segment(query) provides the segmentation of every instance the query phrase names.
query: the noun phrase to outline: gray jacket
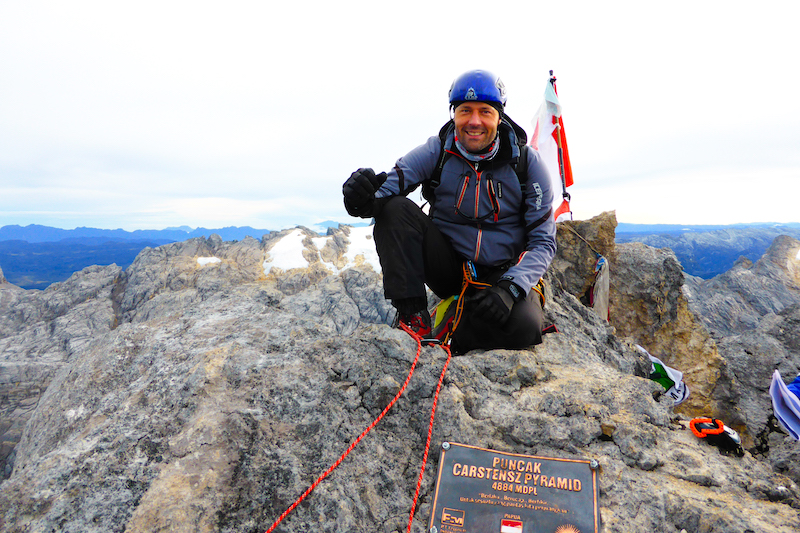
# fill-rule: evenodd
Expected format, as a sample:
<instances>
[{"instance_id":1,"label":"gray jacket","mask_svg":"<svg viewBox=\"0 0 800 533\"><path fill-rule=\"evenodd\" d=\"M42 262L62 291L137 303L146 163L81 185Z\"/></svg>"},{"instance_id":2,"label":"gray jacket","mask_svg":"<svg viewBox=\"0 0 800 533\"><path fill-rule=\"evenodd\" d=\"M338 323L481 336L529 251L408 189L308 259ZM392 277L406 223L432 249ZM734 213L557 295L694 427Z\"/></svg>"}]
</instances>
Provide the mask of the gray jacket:
<instances>
[{"instance_id":1,"label":"gray jacket","mask_svg":"<svg viewBox=\"0 0 800 533\"><path fill-rule=\"evenodd\" d=\"M556 226L552 213L553 195L549 174L538 152L526 145L521 148L529 151L526 186L524 195L513 165L518 160L520 147L517 143L517 133L505 119L500 126L500 149L493 159L474 163L464 158L455 146L452 132L445 138L445 150L451 154L447 159L442 170L440 184L436 187L430 213L434 223L451 241L456 251L477 265L490 266L514 264L501 279L508 279L527 292L534 286L545 273L556 251ZM398 160L385 182L376 193L376 199L387 198L398 194L406 195L429 179L439 159L441 140L437 135Z\"/></svg>"}]
</instances>

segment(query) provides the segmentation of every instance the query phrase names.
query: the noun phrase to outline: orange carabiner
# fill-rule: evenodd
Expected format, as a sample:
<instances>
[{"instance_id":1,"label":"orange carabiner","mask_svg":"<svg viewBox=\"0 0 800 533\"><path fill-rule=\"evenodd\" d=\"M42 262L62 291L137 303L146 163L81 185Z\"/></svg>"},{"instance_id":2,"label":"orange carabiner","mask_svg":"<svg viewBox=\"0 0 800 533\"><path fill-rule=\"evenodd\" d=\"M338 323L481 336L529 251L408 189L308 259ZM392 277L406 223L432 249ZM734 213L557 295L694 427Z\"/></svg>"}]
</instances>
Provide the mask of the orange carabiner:
<instances>
[{"instance_id":1,"label":"orange carabiner","mask_svg":"<svg viewBox=\"0 0 800 533\"><path fill-rule=\"evenodd\" d=\"M721 420L710 418L695 418L690 421L689 425L692 432L699 438L704 438L709 435L718 435L724 432L725 428L723 423ZM697 424L711 424L717 426L715 427L697 428Z\"/></svg>"}]
</instances>

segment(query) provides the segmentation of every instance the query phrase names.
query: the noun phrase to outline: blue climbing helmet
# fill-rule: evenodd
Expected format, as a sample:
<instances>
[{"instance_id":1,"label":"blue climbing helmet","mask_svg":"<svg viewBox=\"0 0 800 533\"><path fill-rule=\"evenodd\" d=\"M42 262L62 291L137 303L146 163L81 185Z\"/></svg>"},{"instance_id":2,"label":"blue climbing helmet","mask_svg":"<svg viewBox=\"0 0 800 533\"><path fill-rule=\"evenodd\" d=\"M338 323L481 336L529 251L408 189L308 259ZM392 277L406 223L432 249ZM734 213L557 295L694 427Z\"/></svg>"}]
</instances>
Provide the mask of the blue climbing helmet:
<instances>
[{"instance_id":1,"label":"blue climbing helmet","mask_svg":"<svg viewBox=\"0 0 800 533\"><path fill-rule=\"evenodd\" d=\"M450 104L454 108L466 101L472 101L485 102L496 107L502 115L507 99L505 86L500 78L486 70L471 70L457 77L452 84L449 93Z\"/></svg>"}]
</instances>

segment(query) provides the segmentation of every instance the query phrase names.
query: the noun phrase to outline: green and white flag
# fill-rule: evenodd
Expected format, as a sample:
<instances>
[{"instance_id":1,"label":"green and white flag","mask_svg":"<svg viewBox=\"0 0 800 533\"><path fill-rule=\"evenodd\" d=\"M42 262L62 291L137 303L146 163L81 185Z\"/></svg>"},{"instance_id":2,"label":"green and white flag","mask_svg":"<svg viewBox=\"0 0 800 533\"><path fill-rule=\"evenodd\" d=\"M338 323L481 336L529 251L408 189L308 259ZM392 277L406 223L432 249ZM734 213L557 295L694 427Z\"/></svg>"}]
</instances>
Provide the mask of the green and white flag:
<instances>
[{"instance_id":1,"label":"green and white flag","mask_svg":"<svg viewBox=\"0 0 800 533\"><path fill-rule=\"evenodd\" d=\"M641 345L636 345L636 348L648 355L651 362L651 366L650 379L655 381L662 385L666 390L666 394L674 399L674 406L682 403L689 395L689 389L683 381L681 372L666 365L659 359L653 356L645 349Z\"/></svg>"}]
</instances>

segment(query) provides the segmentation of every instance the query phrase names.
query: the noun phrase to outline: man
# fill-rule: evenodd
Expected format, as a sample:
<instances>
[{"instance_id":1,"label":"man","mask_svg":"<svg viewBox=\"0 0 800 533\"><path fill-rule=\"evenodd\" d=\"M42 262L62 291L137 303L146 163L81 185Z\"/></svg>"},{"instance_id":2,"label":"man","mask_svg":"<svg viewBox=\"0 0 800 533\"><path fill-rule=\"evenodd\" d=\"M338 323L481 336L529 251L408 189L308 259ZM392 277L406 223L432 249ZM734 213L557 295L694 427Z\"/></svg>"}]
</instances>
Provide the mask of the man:
<instances>
[{"instance_id":1,"label":"man","mask_svg":"<svg viewBox=\"0 0 800 533\"><path fill-rule=\"evenodd\" d=\"M556 251L555 226L551 209L553 199L548 172L538 153L526 144L526 133L504 114L506 95L502 80L487 71L473 70L455 79L449 92L451 119L439 134L399 159L388 175L363 168L353 173L343 186L344 203L349 215L375 218L374 237L383 272L385 295L397 310L399 319L423 337L431 334L431 319L428 313L425 284L442 299L461 293L464 276L473 271L476 280L486 285L479 288L470 287L464 298L464 311L452 338L452 348L459 354L475 348L521 348L542 342L542 306L537 292L533 290L548 267ZM428 216L406 196L421 184L431 207Z\"/></svg>"}]
</instances>

